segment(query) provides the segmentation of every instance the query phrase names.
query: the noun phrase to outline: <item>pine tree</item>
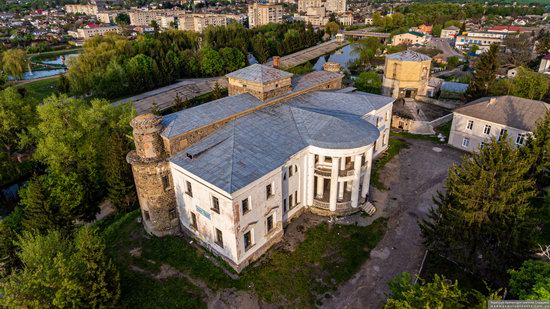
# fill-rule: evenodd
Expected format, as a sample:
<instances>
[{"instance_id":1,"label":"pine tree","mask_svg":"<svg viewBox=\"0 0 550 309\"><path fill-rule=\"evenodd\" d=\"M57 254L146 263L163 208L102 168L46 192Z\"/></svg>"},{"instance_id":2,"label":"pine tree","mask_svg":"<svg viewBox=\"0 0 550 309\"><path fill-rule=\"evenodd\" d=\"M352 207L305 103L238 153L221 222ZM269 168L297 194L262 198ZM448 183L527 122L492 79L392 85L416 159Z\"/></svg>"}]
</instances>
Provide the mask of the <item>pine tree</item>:
<instances>
[{"instance_id":1,"label":"pine tree","mask_svg":"<svg viewBox=\"0 0 550 309\"><path fill-rule=\"evenodd\" d=\"M120 297L120 281L118 272L112 262L107 256L105 252L105 245L102 240L91 227L84 227L80 229L75 238L76 258L84 267L83 275L82 296L83 301L89 308L98 308L113 307L118 301Z\"/></svg>"},{"instance_id":2,"label":"pine tree","mask_svg":"<svg viewBox=\"0 0 550 309\"><path fill-rule=\"evenodd\" d=\"M429 250L452 259L473 271L484 274L494 280L501 280L505 275L506 269L516 266L534 247L532 242L536 229L530 199L535 196L534 182L527 177L530 167L529 161L524 158L520 151L511 145L506 137L500 143L494 139L477 153L465 158L460 165L451 167L446 183L446 193L438 193L434 200L437 207L430 210L428 217L420 223L424 241Z\"/></svg>"},{"instance_id":3,"label":"pine tree","mask_svg":"<svg viewBox=\"0 0 550 309\"><path fill-rule=\"evenodd\" d=\"M531 161L531 169L530 174L536 181L539 187L544 187L550 185L550 111L545 114L545 116L539 120L536 127L533 132L533 135L529 137L525 147L522 148L526 155Z\"/></svg>"},{"instance_id":4,"label":"pine tree","mask_svg":"<svg viewBox=\"0 0 550 309\"><path fill-rule=\"evenodd\" d=\"M117 211L125 211L129 209L132 204L136 199L131 169L130 165L125 160L127 154L130 150L129 144L121 134L113 133L106 148L105 168L108 191L108 198Z\"/></svg>"},{"instance_id":5,"label":"pine tree","mask_svg":"<svg viewBox=\"0 0 550 309\"><path fill-rule=\"evenodd\" d=\"M49 230L63 230L69 232L72 227L72 217L69 209L58 203L52 200L49 190L50 187L48 183L47 174L41 176L33 177L21 191L20 193L24 214L22 225L25 230L43 233Z\"/></svg>"},{"instance_id":6,"label":"pine tree","mask_svg":"<svg viewBox=\"0 0 550 309\"><path fill-rule=\"evenodd\" d=\"M489 50L481 55L478 61L475 65L474 73L468 89L467 97L472 100L482 97L487 96L489 92L496 80L496 74L499 67L498 57L499 47L497 43L490 46Z\"/></svg>"}]
</instances>

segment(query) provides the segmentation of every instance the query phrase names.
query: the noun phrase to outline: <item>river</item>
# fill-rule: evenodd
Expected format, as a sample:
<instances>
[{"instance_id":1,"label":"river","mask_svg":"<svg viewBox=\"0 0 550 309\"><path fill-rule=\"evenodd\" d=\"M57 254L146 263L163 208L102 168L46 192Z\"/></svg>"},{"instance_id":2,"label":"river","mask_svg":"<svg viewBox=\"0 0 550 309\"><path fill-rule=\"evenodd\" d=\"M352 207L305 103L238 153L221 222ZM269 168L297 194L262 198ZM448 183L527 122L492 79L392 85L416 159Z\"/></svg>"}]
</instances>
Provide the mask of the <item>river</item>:
<instances>
[{"instance_id":1,"label":"river","mask_svg":"<svg viewBox=\"0 0 550 309\"><path fill-rule=\"evenodd\" d=\"M348 69L350 63L352 63L359 58L357 54L353 53L354 44L349 44L340 49L334 51L329 54L319 57L313 66L314 70L319 71L323 70L323 65L327 62L335 62L340 64L344 69Z\"/></svg>"}]
</instances>

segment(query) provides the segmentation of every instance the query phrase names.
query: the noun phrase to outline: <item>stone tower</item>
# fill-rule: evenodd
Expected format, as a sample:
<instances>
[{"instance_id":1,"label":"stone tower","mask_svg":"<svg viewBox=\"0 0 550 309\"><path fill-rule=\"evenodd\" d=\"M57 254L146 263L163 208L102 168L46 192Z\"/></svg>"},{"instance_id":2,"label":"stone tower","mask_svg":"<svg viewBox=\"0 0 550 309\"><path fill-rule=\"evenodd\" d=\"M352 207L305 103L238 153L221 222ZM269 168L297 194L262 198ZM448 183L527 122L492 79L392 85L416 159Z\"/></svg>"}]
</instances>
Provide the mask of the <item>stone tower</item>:
<instances>
[{"instance_id":1,"label":"stone tower","mask_svg":"<svg viewBox=\"0 0 550 309\"><path fill-rule=\"evenodd\" d=\"M136 150L130 152L127 156L127 161L131 164L143 220L144 227L148 232L157 236L162 236L175 233L179 230L179 224L172 178L163 145L163 141L160 135L162 128L161 122L163 118L150 114L146 114L135 117L130 124L133 128L133 134Z\"/></svg>"}]
</instances>

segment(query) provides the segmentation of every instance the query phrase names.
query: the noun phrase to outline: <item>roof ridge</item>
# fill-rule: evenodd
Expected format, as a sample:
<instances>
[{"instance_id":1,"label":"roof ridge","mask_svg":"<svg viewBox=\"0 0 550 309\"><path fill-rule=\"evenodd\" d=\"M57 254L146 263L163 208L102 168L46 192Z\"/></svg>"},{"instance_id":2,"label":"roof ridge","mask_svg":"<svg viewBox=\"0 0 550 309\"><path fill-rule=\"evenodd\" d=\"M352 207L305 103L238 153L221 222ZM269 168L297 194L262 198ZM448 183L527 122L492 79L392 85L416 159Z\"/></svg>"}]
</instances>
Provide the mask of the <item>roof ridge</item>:
<instances>
[{"instance_id":1,"label":"roof ridge","mask_svg":"<svg viewBox=\"0 0 550 309\"><path fill-rule=\"evenodd\" d=\"M301 108L288 105L292 119L298 133L299 134L303 144L306 145L308 144L304 138L300 129L297 124L296 119L294 115L294 109L296 108L301 109ZM309 130L306 129L308 128L304 126L304 127L308 134L309 136Z\"/></svg>"},{"instance_id":2,"label":"roof ridge","mask_svg":"<svg viewBox=\"0 0 550 309\"><path fill-rule=\"evenodd\" d=\"M233 127L233 132L231 138L231 154L230 159L231 161L229 165L230 167L229 176L230 174L229 183L229 192L233 191L232 190L233 172L234 167L235 145L235 134L236 128L235 123L237 120L236 118L235 120L230 122Z\"/></svg>"}]
</instances>

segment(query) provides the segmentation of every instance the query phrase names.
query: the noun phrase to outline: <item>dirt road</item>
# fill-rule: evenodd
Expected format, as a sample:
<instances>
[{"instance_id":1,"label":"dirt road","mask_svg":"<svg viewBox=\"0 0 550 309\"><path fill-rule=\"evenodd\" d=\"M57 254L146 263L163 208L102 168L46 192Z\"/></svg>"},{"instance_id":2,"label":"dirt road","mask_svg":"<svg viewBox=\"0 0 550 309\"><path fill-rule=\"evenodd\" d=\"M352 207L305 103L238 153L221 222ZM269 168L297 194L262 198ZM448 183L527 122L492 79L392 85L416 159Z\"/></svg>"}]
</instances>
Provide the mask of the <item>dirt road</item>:
<instances>
[{"instance_id":1,"label":"dirt road","mask_svg":"<svg viewBox=\"0 0 550 309\"><path fill-rule=\"evenodd\" d=\"M390 190L382 192L375 190L373 197L375 205L385 205L384 216L389 217L387 233L377 246L371 253L371 257L361 268L359 272L347 282L342 285L324 304L323 308L383 308L388 292L387 282L397 274L406 271L415 274L418 270L425 251L417 222L420 218L424 217L429 209L433 205L432 198L436 191L443 189L442 185L447 175L447 170L454 162L458 162L463 153L447 146L436 145L428 141L406 140L411 144L409 149L402 150L400 154L387 164L381 172L380 178ZM434 151L434 147L441 148Z\"/></svg>"}]
</instances>

